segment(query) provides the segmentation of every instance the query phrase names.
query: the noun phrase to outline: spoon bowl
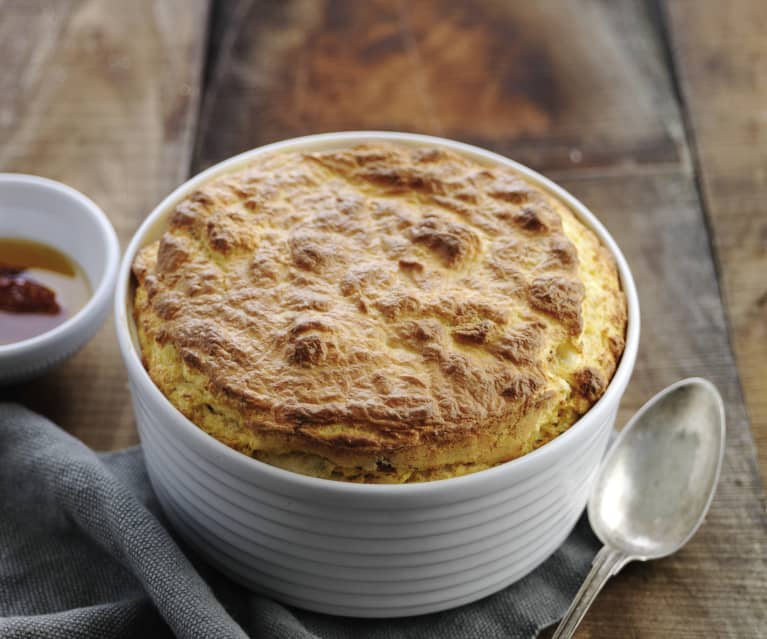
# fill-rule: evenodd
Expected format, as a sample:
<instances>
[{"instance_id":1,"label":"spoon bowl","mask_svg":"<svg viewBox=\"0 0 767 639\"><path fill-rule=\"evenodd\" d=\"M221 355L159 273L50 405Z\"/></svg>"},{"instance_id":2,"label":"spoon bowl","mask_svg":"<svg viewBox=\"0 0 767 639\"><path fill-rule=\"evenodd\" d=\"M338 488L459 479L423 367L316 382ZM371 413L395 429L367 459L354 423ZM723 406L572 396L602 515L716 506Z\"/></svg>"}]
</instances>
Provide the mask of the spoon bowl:
<instances>
[{"instance_id":1,"label":"spoon bowl","mask_svg":"<svg viewBox=\"0 0 767 639\"><path fill-rule=\"evenodd\" d=\"M630 561L656 559L670 555L680 549L699 528L712 501L722 465L725 443L725 420L723 402L716 388L709 382L700 378L688 378L669 386L646 403L625 427L608 453L596 479L588 505L588 515L592 528L604 545L595 556L591 570L551 639L570 638L591 604L607 580Z\"/></svg>"},{"instance_id":2,"label":"spoon bowl","mask_svg":"<svg viewBox=\"0 0 767 639\"><path fill-rule=\"evenodd\" d=\"M638 412L625 428L608 454L601 468L588 505L588 515L592 528L603 543L641 560L660 558L674 553L690 539L699 527L711 502L720 471L724 449L725 431L724 408L718 392L710 382L699 378L691 378L674 384L657 395Z\"/></svg>"}]
</instances>

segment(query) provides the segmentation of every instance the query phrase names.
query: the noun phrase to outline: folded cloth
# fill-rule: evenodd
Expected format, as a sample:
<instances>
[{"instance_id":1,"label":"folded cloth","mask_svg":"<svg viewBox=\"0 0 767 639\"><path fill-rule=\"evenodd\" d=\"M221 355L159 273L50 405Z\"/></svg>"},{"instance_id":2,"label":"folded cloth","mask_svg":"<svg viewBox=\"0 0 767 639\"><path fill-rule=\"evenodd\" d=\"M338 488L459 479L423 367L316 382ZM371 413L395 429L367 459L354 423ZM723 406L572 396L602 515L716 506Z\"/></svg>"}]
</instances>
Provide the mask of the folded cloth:
<instances>
[{"instance_id":1,"label":"folded cloth","mask_svg":"<svg viewBox=\"0 0 767 639\"><path fill-rule=\"evenodd\" d=\"M497 594L454 610L405 619L367 620L334 617L291 608L244 589L205 564L170 531L149 483L140 447L114 453L97 454L47 420L18 405L0 403L0 638L11 639L22 637L79 639L122 637L238 638L250 636L269 639L354 638L396 639L410 637L442 639L532 637L561 616L589 568L599 545L584 516L561 548L533 573Z\"/></svg>"}]
</instances>

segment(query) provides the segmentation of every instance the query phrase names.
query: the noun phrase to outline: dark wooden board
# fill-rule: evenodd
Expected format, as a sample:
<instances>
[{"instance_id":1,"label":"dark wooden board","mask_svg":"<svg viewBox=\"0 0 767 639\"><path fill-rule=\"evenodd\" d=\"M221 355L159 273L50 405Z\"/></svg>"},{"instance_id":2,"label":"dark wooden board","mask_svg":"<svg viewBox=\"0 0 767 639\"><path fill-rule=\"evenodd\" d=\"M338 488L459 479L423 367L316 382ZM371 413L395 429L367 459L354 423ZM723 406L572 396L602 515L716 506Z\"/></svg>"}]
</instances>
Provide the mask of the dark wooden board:
<instances>
[{"instance_id":1,"label":"dark wooden board","mask_svg":"<svg viewBox=\"0 0 767 639\"><path fill-rule=\"evenodd\" d=\"M720 280L729 318L732 339L758 450L763 477L767 476L767 205L767 2L737 0L717 5L717 11L698 11L696 2L675 0L666 3L666 13L675 65L681 82L703 197L711 228L720 271Z\"/></svg>"},{"instance_id":2,"label":"dark wooden board","mask_svg":"<svg viewBox=\"0 0 767 639\"><path fill-rule=\"evenodd\" d=\"M216 4L220 27L201 121L195 165L198 169L238 151L309 132L358 129L406 130L441 135L491 147L539 169L593 168L628 169L649 164L676 164L685 156L683 132L651 23L651 14L642 2L518 2L488 1L392 2L388 0L357 2L287 0L283 2L225 0Z\"/></svg>"},{"instance_id":3,"label":"dark wooden board","mask_svg":"<svg viewBox=\"0 0 767 639\"><path fill-rule=\"evenodd\" d=\"M186 178L192 146L206 38L207 0L104 2L69 0L7 0L0 3L0 58L4 62L0 80L0 170L31 173L60 180L84 192L102 207L114 225L123 245L159 199ZM0 399L19 401L48 416L98 450L119 448L137 441L124 370L110 321L81 353L47 376L30 383L0 390Z\"/></svg>"},{"instance_id":4,"label":"dark wooden board","mask_svg":"<svg viewBox=\"0 0 767 639\"><path fill-rule=\"evenodd\" d=\"M687 376L703 376L713 380L725 399L728 431L725 459L718 491L704 525L690 543L676 555L663 560L630 566L612 580L589 613L578 637L762 637L767 626L767 514L752 439L731 352L704 220L692 176L684 171L642 176L560 180L563 185L580 198L603 220L626 254L639 288L642 322L641 344L635 372L620 411L620 425L648 398L671 382Z\"/></svg>"},{"instance_id":5,"label":"dark wooden board","mask_svg":"<svg viewBox=\"0 0 767 639\"><path fill-rule=\"evenodd\" d=\"M581 637L760 637L767 622L767 520L752 439L732 354L710 246L673 83L652 5L643 2L503 3L479 2L365 3L364 10L351 2L218 4L216 57L212 61L194 163L199 169L241 150L286 137L327 130L373 128L427 132L478 143L545 171L584 200L608 226L625 250L641 291L643 335L636 371L621 409L621 422L655 392L683 376L700 375L713 379L727 400L728 443L721 485L708 519L695 539L680 554L660 562L631 566L610 583L579 631ZM240 17L228 23L222 16L237 10Z\"/></svg>"}]
</instances>

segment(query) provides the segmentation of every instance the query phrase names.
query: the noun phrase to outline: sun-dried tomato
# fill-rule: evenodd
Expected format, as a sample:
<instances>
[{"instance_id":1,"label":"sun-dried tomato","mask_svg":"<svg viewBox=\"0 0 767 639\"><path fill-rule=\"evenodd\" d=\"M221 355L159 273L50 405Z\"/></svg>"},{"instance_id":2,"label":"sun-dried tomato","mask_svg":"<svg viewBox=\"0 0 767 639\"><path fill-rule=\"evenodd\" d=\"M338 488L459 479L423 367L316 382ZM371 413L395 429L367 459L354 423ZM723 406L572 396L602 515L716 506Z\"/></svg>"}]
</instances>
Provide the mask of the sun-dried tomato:
<instances>
[{"instance_id":1,"label":"sun-dried tomato","mask_svg":"<svg viewBox=\"0 0 767 639\"><path fill-rule=\"evenodd\" d=\"M55 292L46 286L22 276L18 271L9 273L0 267L0 310L13 313L36 313L54 315L59 313L61 309L56 299Z\"/></svg>"}]
</instances>

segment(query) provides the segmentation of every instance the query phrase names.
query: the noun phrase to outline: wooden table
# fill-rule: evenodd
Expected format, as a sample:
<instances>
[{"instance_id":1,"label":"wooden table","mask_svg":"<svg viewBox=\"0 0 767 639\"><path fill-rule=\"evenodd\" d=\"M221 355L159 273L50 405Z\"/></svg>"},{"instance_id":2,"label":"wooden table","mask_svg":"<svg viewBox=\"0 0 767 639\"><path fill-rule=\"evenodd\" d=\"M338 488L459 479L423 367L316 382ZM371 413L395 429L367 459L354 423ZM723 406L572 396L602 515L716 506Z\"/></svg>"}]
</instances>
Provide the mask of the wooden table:
<instances>
[{"instance_id":1,"label":"wooden table","mask_svg":"<svg viewBox=\"0 0 767 639\"><path fill-rule=\"evenodd\" d=\"M694 540L676 556L656 563L631 565L609 584L580 629L578 637L758 637L767 634L767 518L760 470L767 470L767 27L767 2L760 0L599 1L595 0L405 2L142 0L0 0L0 169L45 175L68 183L92 196L110 216L124 244L157 201L189 175L236 152L279 139L312 132L349 129L395 129L439 134L491 148L536 168L571 190L596 212L622 245L637 279L642 307L642 341L636 369L622 408L621 421L659 389L682 376L705 375L718 385L727 403L728 445L721 483L708 519ZM79 356L38 382L2 391L2 398L18 400L42 412L98 450L118 448L137 442L124 374L110 324Z\"/></svg>"}]
</instances>

